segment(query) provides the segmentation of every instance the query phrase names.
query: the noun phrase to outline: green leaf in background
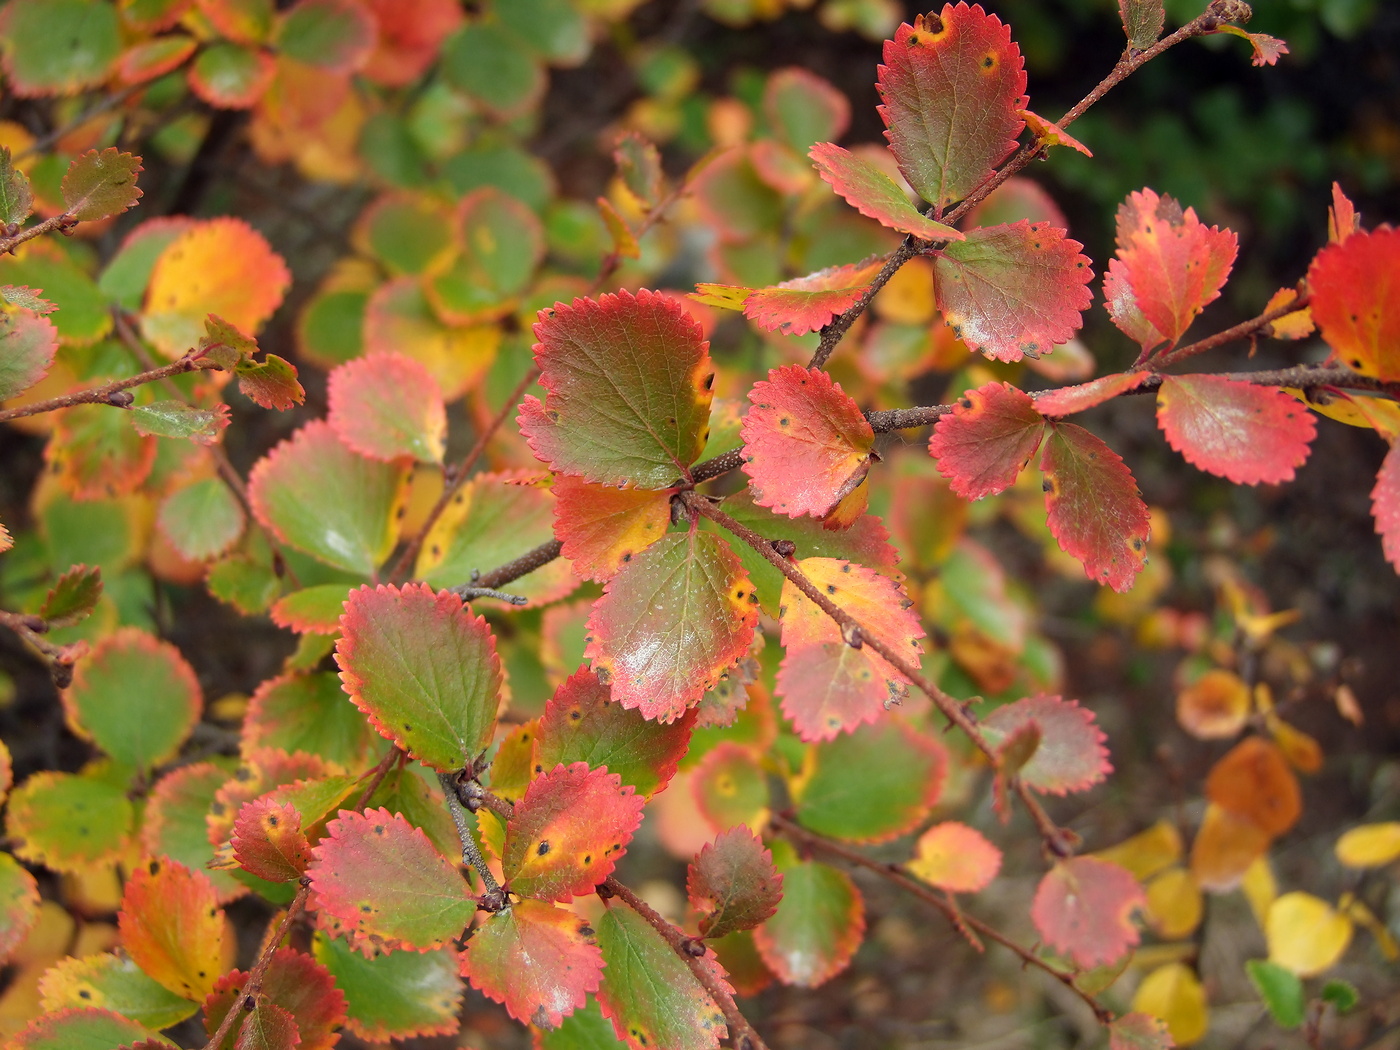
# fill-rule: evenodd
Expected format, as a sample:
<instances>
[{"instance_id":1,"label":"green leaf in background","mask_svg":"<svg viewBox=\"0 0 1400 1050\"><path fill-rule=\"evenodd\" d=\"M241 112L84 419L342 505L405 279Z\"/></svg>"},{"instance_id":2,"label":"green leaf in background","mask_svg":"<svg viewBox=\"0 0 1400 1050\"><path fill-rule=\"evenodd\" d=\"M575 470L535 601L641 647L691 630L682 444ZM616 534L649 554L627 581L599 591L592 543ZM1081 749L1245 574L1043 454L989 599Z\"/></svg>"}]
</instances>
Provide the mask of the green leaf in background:
<instances>
[{"instance_id":1,"label":"green leaf in background","mask_svg":"<svg viewBox=\"0 0 1400 1050\"><path fill-rule=\"evenodd\" d=\"M58 872L75 873L117 860L126 848L135 813L124 789L108 781L91 776L48 771L34 774L15 789L7 805L5 828L19 858L44 865Z\"/></svg>"},{"instance_id":2,"label":"green leaf in background","mask_svg":"<svg viewBox=\"0 0 1400 1050\"><path fill-rule=\"evenodd\" d=\"M612 1020L615 1032L632 1047L663 1047L667 1050L715 1050L727 1030L722 1012L686 965L659 934L642 917L620 902L611 901L597 925L597 936L606 967L598 998L605 1016ZM724 975L710 952L702 961L724 985Z\"/></svg>"},{"instance_id":3,"label":"green leaf in background","mask_svg":"<svg viewBox=\"0 0 1400 1050\"><path fill-rule=\"evenodd\" d=\"M259 48L243 46L225 41L216 41L197 56L189 74L189 83L195 94L213 107L231 109L246 109L255 104L272 82L276 67L271 56Z\"/></svg>"},{"instance_id":4,"label":"green leaf in background","mask_svg":"<svg viewBox=\"0 0 1400 1050\"><path fill-rule=\"evenodd\" d=\"M363 212L356 224L354 239L357 247L379 260L392 276L421 274L449 257L454 245L452 209L438 198L426 193L390 192L380 197Z\"/></svg>"},{"instance_id":5,"label":"green leaf in background","mask_svg":"<svg viewBox=\"0 0 1400 1050\"><path fill-rule=\"evenodd\" d=\"M333 566L367 576L390 554L397 535L396 509L400 506L408 471L405 465L373 461L352 451L338 439L327 421L315 421L301 428L293 437L281 443L252 468L247 496L257 518L282 541Z\"/></svg>"},{"instance_id":6,"label":"green leaf in background","mask_svg":"<svg viewBox=\"0 0 1400 1050\"><path fill-rule=\"evenodd\" d=\"M0 284L14 284L42 290L44 296L59 308L50 317L61 342L85 345L96 341L111 331L113 322L104 297L88 274L55 244L35 240L25 246L22 258L11 256L0 259Z\"/></svg>"},{"instance_id":7,"label":"green leaf in background","mask_svg":"<svg viewBox=\"0 0 1400 1050\"><path fill-rule=\"evenodd\" d=\"M43 1015L34 1019L8 1042L8 1050L104 1050L137 1044L144 1050L153 1045L175 1048L176 1044L113 1010L87 1007L59 1013Z\"/></svg>"},{"instance_id":8,"label":"green leaf in background","mask_svg":"<svg viewBox=\"0 0 1400 1050\"><path fill-rule=\"evenodd\" d=\"M200 762L172 770L158 780L148 797L140 834L140 844L144 854L155 856L165 855L192 870L204 871L213 883L220 902L224 903L247 892L246 888L227 871L207 868L214 855L206 819L217 793L233 776L232 769L210 762Z\"/></svg>"},{"instance_id":9,"label":"green leaf in background","mask_svg":"<svg viewBox=\"0 0 1400 1050\"><path fill-rule=\"evenodd\" d=\"M1355 1008L1361 998L1356 987L1347 981L1339 979L1330 979L1324 985L1320 994L1321 1001L1333 1004L1339 1013L1346 1013Z\"/></svg>"},{"instance_id":10,"label":"green leaf in background","mask_svg":"<svg viewBox=\"0 0 1400 1050\"><path fill-rule=\"evenodd\" d=\"M512 0L496 5L495 11L502 25L513 31L526 45L552 64L562 66L576 66L586 59L591 48L589 25L581 13L578 5L568 0Z\"/></svg>"},{"instance_id":11,"label":"green leaf in background","mask_svg":"<svg viewBox=\"0 0 1400 1050\"><path fill-rule=\"evenodd\" d=\"M367 959L341 941L318 931L313 942L313 957L331 972L345 997L348 1012L347 1027L359 1037L376 1042L438 1034L449 1035L457 1032L459 1025L457 1014L462 994L456 952L449 947L428 952L397 951Z\"/></svg>"},{"instance_id":12,"label":"green leaf in background","mask_svg":"<svg viewBox=\"0 0 1400 1050\"><path fill-rule=\"evenodd\" d=\"M1301 979L1294 973L1274 963L1264 960L1252 959L1244 963L1247 973L1276 1023L1283 1028L1297 1028L1303 1023L1306 1013L1306 1004Z\"/></svg>"},{"instance_id":13,"label":"green leaf in background","mask_svg":"<svg viewBox=\"0 0 1400 1050\"><path fill-rule=\"evenodd\" d=\"M776 913L755 931L755 943L764 962L783 982L804 987L816 987L847 967L865 932L863 898L847 874L820 862L799 860L789 845L779 841L772 849L777 868L783 877L783 897Z\"/></svg>"},{"instance_id":14,"label":"green leaf in background","mask_svg":"<svg viewBox=\"0 0 1400 1050\"><path fill-rule=\"evenodd\" d=\"M100 151L90 150L76 158L70 165L62 181L62 192L69 216L80 221L93 221L121 213L134 206L143 194L136 184L138 174L142 171L141 158L120 151L114 146Z\"/></svg>"},{"instance_id":15,"label":"green leaf in background","mask_svg":"<svg viewBox=\"0 0 1400 1050\"><path fill-rule=\"evenodd\" d=\"M436 311L448 324L468 324L497 317L513 309L515 298L525 290L544 254L544 228L530 207L508 193L490 186L471 192L459 202L454 221L459 253L453 265L428 279L425 290Z\"/></svg>"},{"instance_id":16,"label":"green leaf in background","mask_svg":"<svg viewBox=\"0 0 1400 1050\"><path fill-rule=\"evenodd\" d=\"M3 48L7 78L14 94L22 96L66 95L104 81L121 53L122 43L117 8L104 0L13 0L0 15L0 44Z\"/></svg>"},{"instance_id":17,"label":"green leaf in background","mask_svg":"<svg viewBox=\"0 0 1400 1050\"><path fill-rule=\"evenodd\" d=\"M369 57L377 42L377 28L373 15L364 6L351 0L301 0L282 16L273 42L281 54L332 73L348 73L360 68Z\"/></svg>"},{"instance_id":18,"label":"green leaf in background","mask_svg":"<svg viewBox=\"0 0 1400 1050\"><path fill-rule=\"evenodd\" d=\"M192 1015L199 1009L199 1004L176 995L144 973L128 956L107 953L79 958L65 958L46 972L40 982L39 991L44 1010L50 1012L71 1008L92 1007L114 1011L152 1029L167 1028Z\"/></svg>"},{"instance_id":19,"label":"green leaf in background","mask_svg":"<svg viewBox=\"0 0 1400 1050\"><path fill-rule=\"evenodd\" d=\"M755 827L763 826L767 820L770 795L766 774L753 748L725 739L707 753L696 768L692 782L697 804L702 813L716 830L722 831L739 824Z\"/></svg>"},{"instance_id":20,"label":"green leaf in background","mask_svg":"<svg viewBox=\"0 0 1400 1050\"><path fill-rule=\"evenodd\" d=\"M6 146L0 146L0 226L23 223L32 211L33 197L27 176L13 166L11 150Z\"/></svg>"},{"instance_id":21,"label":"green leaf in background","mask_svg":"<svg viewBox=\"0 0 1400 1050\"><path fill-rule=\"evenodd\" d=\"M463 27L444 43L441 58L442 71L448 82L474 99L499 118L510 118L531 109L547 87L546 73L525 43L513 32L496 22L476 21Z\"/></svg>"},{"instance_id":22,"label":"green leaf in background","mask_svg":"<svg viewBox=\"0 0 1400 1050\"><path fill-rule=\"evenodd\" d=\"M221 479L211 477L200 480L173 491L161 501L157 514L157 525L161 533L186 560L205 561L224 553L242 534L246 523L246 516L236 496Z\"/></svg>"},{"instance_id":23,"label":"green leaf in background","mask_svg":"<svg viewBox=\"0 0 1400 1050\"><path fill-rule=\"evenodd\" d=\"M493 635L484 618L467 611L459 597L448 592L435 593L426 585L409 585L402 589L382 585L375 590L365 586L350 594L342 622L345 631L336 648L345 689L379 732L412 755L441 772L459 770L481 753L493 737L502 673Z\"/></svg>"},{"instance_id":24,"label":"green leaf in background","mask_svg":"<svg viewBox=\"0 0 1400 1050\"><path fill-rule=\"evenodd\" d=\"M177 400L161 400L131 408L132 422L138 434L176 439L186 439L205 445L217 443L221 432L230 424L227 405L219 405L212 409L197 408Z\"/></svg>"},{"instance_id":25,"label":"green leaf in background","mask_svg":"<svg viewBox=\"0 0 1400 1050\"><path fill-rule=\"evenodd\" d=\"M40 901L37 883L32 875L9 853L0 852L0 961L6 961L24 941L38 918Z\"/></svg>"},{"instance_id":26,"label":"green leaf in background","mask_svg":"<svg viewBox=\"0 0 1400 1050\"><path fill-rule=\"evenodd\" d=\"M203 697L196 675L177 648L136 628L123 628L96 644L91 655L77 666L71 687L62 694L69 726L123 765L142 772L173 758L201 716Z\"/></svg>"},{"instance_id":27,"label":"green leaf in background","mask_svg":"<svg viewBox=\"0 0 1400 1050\"><path fill-rule=\"evenodd\" d=\"M102 271L98 281L98 287L102 294L125 309L134 312L140 309L156 260L166 248L183 233L195 225L194 220L177 216L146 219L127 235L121 246Z\"/></svg>"},{"instance_id":28,"label":"green leaf in background","mask_svg":"<svg viewBox=\"0 0 1400 1050\"><path fill-rule=\"evenodd\" d=\"M628 1050L628 1044L618 1038L610 1021L604 1016L596 999L590 997L585 1006L564 1019L556 1029L540 1032L536 1035L538 1050Z\"/></svg>"}]
</instances>

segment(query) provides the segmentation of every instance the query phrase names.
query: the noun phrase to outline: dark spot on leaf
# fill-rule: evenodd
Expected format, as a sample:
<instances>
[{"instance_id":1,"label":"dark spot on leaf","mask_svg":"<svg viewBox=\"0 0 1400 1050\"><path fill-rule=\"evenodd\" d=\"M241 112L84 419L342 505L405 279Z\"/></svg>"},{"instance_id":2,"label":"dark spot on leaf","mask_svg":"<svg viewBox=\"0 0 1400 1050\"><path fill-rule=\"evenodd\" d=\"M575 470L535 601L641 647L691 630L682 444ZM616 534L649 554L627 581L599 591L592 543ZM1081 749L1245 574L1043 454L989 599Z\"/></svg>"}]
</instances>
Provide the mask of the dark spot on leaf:
<instances>
[{"instance_id":1,"label":"dark spot on leaf","mask_svg":"<svg viewBox=\"0 0 1400 1050\"><path fill-rule=\"evenodd\" d=\"M538 856L544 856L550 852L551 846L547 840L539 843L536 852Z\"/></svg>"}]
</instances>

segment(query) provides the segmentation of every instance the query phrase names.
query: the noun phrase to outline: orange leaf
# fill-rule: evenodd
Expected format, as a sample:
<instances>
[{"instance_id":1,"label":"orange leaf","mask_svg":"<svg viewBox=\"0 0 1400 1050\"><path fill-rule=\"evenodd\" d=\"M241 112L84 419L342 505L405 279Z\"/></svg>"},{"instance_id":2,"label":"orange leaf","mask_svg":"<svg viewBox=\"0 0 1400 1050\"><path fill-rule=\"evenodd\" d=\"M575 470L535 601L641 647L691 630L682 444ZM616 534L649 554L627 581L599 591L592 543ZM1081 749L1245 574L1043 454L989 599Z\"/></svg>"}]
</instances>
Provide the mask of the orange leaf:
<instances>
[{"instance_id":1,"label":"orange leaf","mask_svg":"<svg viewBox=\"0 0 1400 1050\"><path fill-rule=\"evenodd\" d=\"M909 871L921 880L951 892L977 892L989 885L996 875L1002 862L1002 853L978 831L958 822L950 821L932 826L918 840L915 859L907 864Z\"/></svg>"},{"instance_id":2,"label":"orange leaf","mask_svg":"<svg viewBox=\"0 0 1400 1050\"><path fill-rule=\"evenodd\" d=\"M203 872L194 872L168 858L155 858L135 870L126 886L118 921L123 947L141 969L170 991L190 1000L201 1000L212 991L219 976L232 966L236 945L231 925L218 905L214 885Z\"/></svg>"},{"instance_id":3,"label":"orange leaf","mask_svg":"<svg viewBox=\"0 0 1400 1050\"><path fill-rule=\"evenodd\" d=\"M1301 814L1301 796L1296 778L1279 748L1261 737L1252 736L1245 739L1216 763L1206 780L1205 793L1209 800L1236 815L1254 823L1271 839L1290 829Z\"/></svg>"},{"instance_id":4,"label":"orange leaf","mask_svg":"<svg viewBox=\"0 0 1400 1050\"><path fill-rule=\"evenodd\" d=\"M1270 837L1252 821L1215 804L1210 804L1192 846L1191 872L1202 889L1213 892L1225 892L1239 885L1252 864L1267 851Z\"/></svg>"},{"instance_id":5,"label":"orange leaf","mask_svg":"<svg viewBox=\"0 0 1400 1050\"><path fill-rule=\"evenodd\" d=\"M1186 731L1199 739L1231 739L1243 729L1250 711L1250 693L1246 684L1235 673L1222 669L1211 669L1178 694L1176 705L1177 720Z\"/></svg>"}]
</instances>

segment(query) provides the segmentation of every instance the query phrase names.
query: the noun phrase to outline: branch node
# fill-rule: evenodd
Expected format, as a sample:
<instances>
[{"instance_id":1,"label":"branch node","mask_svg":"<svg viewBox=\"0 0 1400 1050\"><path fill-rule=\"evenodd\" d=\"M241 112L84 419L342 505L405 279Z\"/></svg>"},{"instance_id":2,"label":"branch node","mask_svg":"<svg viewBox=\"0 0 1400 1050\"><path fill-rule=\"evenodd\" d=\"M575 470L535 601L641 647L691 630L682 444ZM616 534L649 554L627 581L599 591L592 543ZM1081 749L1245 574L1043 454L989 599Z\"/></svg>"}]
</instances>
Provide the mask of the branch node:
<instances>
[{"instance_id":1,"label":"branch node","mask_svg":"<svg viewBox=\"0 0 1400 1050\"><path fill-rule=\"evenodd\" d=\"M772 540L770 542L773 549L780 557L786 558L790 558L794 556L796 552L796 544L791 540L787 539Z\"/></svg>"},{"instance_id":2,"label":"branch node","mask_svg":"<svg viewBox=\"0 0 1400 1050\"><path fill-rule=\"evenodd\" d=\"M842 638L846 645L857 650L863 648L864 640L860 626L853 622L848 622L841 625Z\"/></svg>"},{"instance_id":3,"label":"branch node","mask_svg":"<svg viewBox=\"0 0 1400 1050\"><path fill-rule=\"evenodd\" d=\"M108 394L105 400L107 403L116 407L126 408L132 405L134 401L134 395L128 390L118 390Z\"/></svg>"}]
</instances>

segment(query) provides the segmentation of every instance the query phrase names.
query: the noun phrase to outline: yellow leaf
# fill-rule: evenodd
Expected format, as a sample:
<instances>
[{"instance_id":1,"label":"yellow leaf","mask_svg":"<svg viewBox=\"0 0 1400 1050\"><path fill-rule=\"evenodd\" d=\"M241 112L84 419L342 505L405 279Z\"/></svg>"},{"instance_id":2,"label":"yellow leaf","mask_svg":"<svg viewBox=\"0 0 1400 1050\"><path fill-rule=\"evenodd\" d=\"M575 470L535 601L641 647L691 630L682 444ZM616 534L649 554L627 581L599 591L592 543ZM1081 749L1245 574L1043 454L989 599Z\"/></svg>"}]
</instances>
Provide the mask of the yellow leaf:
<instances>
[{"instance_id":1,"label":"yellow leaf","mask_svg":"<svg viewBox=\"0 0 1400 1050\"><path fill-rule=\"evenodd\" d=\"M1207 671L1177 695L1176 712L1178 723L1189 733L1199 739L1231 739L1244 729L1250 710L1250 691L1246 683L1233 672L1218 668Z\"/></svg>"},{"instance_id":2,"label":"yellow leaf","mask_svg":"<svg viewBox=\"0 0 1400 1050\"><path fill-rule=\"evenodd\" d=\"M1368 931L1376 940L1377 946L1386 960L1393 962L1400 957L1400 944L1385 925L1366 905L1350 893L1345 893L1339 901L1338 910L1349 918L1357 925Z\"/></svg>"},{"instance_id":3,"label":"yellow leaf","mask_svg":"<svg viewBox=\"0 0 1400 1050\"><path fill-rule=\"evenodd\" d=\"M1265 925L1269 910L1278 895L1277 882L1267 856L1257 857L1244 874L1241 887L1261 928Z\"/></svg>"},{"instance_id":4,"label":"yellow leaf","mask_svg":"<svg viewBox=\"0 0 1400 1050\"><path fill-rule=\"evenodd\" d=\"M1147 829L1110 848L1096 852L1095 856L1126 868L1137 879L1144 882L1179 861L1183 854L1183 843L1180 834L1175 825L1168 821L1162 820Z\"/></svg>"},{"instance_id":5,"label":"yellow leaf","mask_svg":"<svg viewBox=\"0 0 1400 1050\"><path fill-rule=\"evenodd\" d=\"M1366 868L1383 866L1400 858L1400 820L1364 825L1349 830L1340 837L1335 848L1337 859L1344 865L1355 868Z\"/></svg>"},{"instance_id":6,"label":"yellow leaf","mask_svg":"<svg viewBox=\"0 0 1400 1050\"><path fill-rule=\"evenodd\" d=\"M1270 907L1265 926L1269 960L1303 977L1312 976L1323 972L1335 964L1345 950L1352 936L1353 924L1350 918L1337 912L1323 900L1303 892L1292 892L1279 897Z\"/></svg>"},{"instance_id":7,"label":"yellow leaf","mask_svg":"<svg viewBox=\"0 0 1400 1050\"><path fill-rule=\"evenodd\" d=\"M1323 755L1321 747L1313 737L1279 718L1271 712L1266 718L1266 724L1276 744L1288 762L1297 770L1306 774L1316 773L1322 767Z\"/></svg>"},{"instance_id":8,"label":"yellow leaf","mask_svg":"<svg viewBox=\"0 0 1400 1050\"><path fill-rule=\"evenodd\" d=\"M880 319L900 324L930 324L935 310L932 263L917 258L902 266L873 299L872 308Z\"/></svg>"},{"instance_id":9,"label":"yellow leaf","mask_svg":"<svg viewBox=\"0 0 1400 1050\"><path fill-rule=\"evenodd\" d=\"M1173 1040L1178 1047L1184 1047L1197 1041L1205 1035L1210 1025L1205 994L1201 984L1193 971L1182 963L1173 963L1161 967L1148 975L1137 989L1132 1002L1132 1011L1146 1013L1159 1018L1166 1024Z\"/></svg>"},{"instance_id":10,"label":"yellow leaf","mask_svg":"<svg viewBox=\"0 0 1400 1050\"><path fill-rule=\"evenodd\" d=\"M1167 939L1184 938L1193 932L1201 920L1203 907L1201 891L1188 871L1180 867L1172 867L1151 879L1145 887L1147 902L1146 913L1149 924L1158 935Z\"/></svg>"},{"instance_id":11,"label":"yellow leaf","mask_svg":"<svg viewBox=\"0 0 1400 1050\"><path fill-rule=\"evenodd\" d=\"M1269 326L1272 335L1279 339L1295 340L1303 338L1312 333L1314 326L1310 310L1305 307L1276 318ZM1296 295L1295 289L1286 287L1281 289L1274 294L1266 305L1265 312L1281 307L1290 302Z\"/></svg>"}]
</instances>

